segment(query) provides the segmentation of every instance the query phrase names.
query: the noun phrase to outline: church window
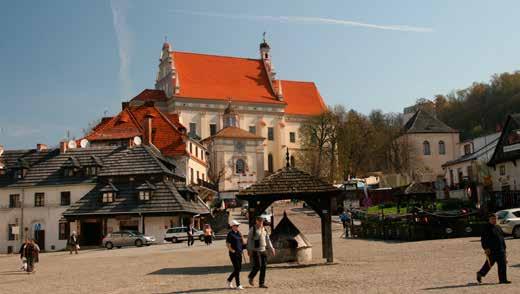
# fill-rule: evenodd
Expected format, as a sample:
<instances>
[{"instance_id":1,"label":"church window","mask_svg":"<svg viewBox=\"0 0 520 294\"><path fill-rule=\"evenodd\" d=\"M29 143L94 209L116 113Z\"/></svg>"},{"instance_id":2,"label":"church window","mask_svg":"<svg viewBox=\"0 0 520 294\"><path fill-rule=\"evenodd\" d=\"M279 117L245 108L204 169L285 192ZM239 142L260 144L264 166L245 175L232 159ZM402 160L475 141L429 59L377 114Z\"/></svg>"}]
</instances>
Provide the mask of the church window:
<instances>
[{"instance_id":1,"label":"church window","mask_svg":"<svg viewBox=\"0 0 520 294\"><path fill-rule=\"evenodd\" d=\"M189 123L189 135L192 136L197 135L197 124L195 123Z\"/></svg>"},{"instance_id":2,"label":"church window","mask_svg":"<svg viewBox=\"0 0 520 294\"><path fill-rule=\"evenodd\" d=\"M274 128L272 127L268 127L268 140L273 141L274 139Z\"/></svg>"},{"instance_id":3,"label":"church window","mask_svg":"<svg viewBox=\"0 0 520 294\"><path fill-rule=\"evenodd\" d=\"M423 144L423 154L425 155L429 155L431 154L430 147L430 143L428 141L424 141Z\"/></svg>"},{"instance_id":4,"label":"church window","mask_svg":"<svg viewBox=\"0 0 520 294\"><path fill-rule=\"evenodd\" d=\"M210 129L210 135L212 136L216 134L217 130L217 125L215 124L211 124L209 125Z\"/></svg>"},{"instance_id":5,"label":"church window","mask_svg":"<svg viewBox=\"0 0 520 294\"><path fill-rule=\"evenodd\" d=\"M439 141L439 154L442 155L446 154L445 144L444 141Z\"/></svg>"},{"instance_id":6,"label":"church window","mask_svg":"<svg viewBox=\"0 0 520 294\"><path fill-rule=\"evenodd\" d=\"M289 133L290 141L291 143L295 143L296 141L296 136L295 132L291 132Z\"/></svg>"},{"instance_id":7,"label":"church window","mask_svg":"<svg viewBox=\"0 0 520 294\"><path fill-rule=\"evenodd\" d=\"M238 159L236 162L236 166L235 170L236 174L244 174L245 172L245 163L243 159Z\"/></svg>"},{"instance_id":8,"label":"church window","mask_svg":"<svg viewBox=\"0 0 520 294\"><path fill-rule=\"evenodd\" d=\"M272 173L274 169L273 164L273 156L272 154L268 154L268 171Z\"/></svg>"}]
</instances>

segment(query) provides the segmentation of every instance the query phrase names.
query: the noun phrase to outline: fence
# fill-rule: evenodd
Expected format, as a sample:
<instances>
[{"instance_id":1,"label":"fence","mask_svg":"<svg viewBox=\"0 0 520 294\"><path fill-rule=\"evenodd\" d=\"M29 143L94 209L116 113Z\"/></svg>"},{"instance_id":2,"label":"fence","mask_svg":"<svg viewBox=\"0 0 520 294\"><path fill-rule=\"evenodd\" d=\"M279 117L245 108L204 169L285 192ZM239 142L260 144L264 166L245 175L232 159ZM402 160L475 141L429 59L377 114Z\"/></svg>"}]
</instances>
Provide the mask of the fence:
<instances>
[{"instance_id":1,"label":"fence","mask_svg":"<svg viewBox=\"0 0 520 294\"><path fill-rule=\"evenodd\" d=\"M483 199L483 202L486 203L489 211L495 211L512 208L516 208L520 207L520 191L514 190L516 191L494 191L484 194L485 199Z\"/></svg>"}]
</instances>

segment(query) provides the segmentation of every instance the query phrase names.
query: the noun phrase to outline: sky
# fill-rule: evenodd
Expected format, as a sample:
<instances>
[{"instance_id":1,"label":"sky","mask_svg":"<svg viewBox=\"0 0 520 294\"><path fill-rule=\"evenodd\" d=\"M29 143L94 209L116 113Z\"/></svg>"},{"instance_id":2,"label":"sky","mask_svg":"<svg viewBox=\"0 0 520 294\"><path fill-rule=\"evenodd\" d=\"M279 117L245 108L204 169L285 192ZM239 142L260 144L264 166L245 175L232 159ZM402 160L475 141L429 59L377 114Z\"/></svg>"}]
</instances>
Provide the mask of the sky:
<instances>
[{"instance_id":1,"label":"sky","mask_svg":"<svg viewBox=\"0 0 520 294\"><path fill-rule=\"evenodd\" d=\"M153 88L161 47L166 37L174 50L254 58L258 58L258 47L264 31L271 46L271 56L279 79L315 81L327 105L341 104L366 114L375 109L397 113L420 97L428 98L470 86L474 82L487 82L494 73L509 72L520 69L520 38L518 34L520 1L434 0L427 1L405 0L269 1L228 0L224 1L126 1L122 0L62 1L17 1L0 2L0 143L5 149L34 148L37 142L55 146L66 136L80 138L84 128L100 117L116 114L121 108L121 102L130 99L146 88Z\"/></svg>"}]
</instances>

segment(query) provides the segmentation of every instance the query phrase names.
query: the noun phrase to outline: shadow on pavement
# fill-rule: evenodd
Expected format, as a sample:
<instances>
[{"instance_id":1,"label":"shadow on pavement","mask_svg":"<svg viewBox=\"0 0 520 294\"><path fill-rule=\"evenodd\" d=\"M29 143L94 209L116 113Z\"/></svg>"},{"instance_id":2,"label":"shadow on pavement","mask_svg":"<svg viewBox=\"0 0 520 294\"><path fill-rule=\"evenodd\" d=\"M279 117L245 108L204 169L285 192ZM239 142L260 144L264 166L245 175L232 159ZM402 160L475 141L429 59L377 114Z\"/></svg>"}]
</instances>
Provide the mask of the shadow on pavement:
<instances>
[{"instance_id":1,"label":"shadow on pavement","mask_svg":"<svg viewBox=\"0 0 520 294\"><path fill-rule=\"evenodd\" d=\"M233 269L231 265L224 265L220 266L209 266L191 267L169 268L164 268L150 273L147 275L203 275L214 274L231 273ZM304 268L324 266L330 266L337 265L337 263L317 263L313 264L288 264L272 265L268 265L268 271L272 270L297 269ZM251 270L249 264L244 264L242 272Z\"/></svg>"},{"instance_id":2,"label":"shadow on pavement","mask_svg":"<svg viewBox=\"0 0 520 294\"><path fill-rule=\"evenodd\" d=\"M424 290L440 290L455 289L459 288L476 287L486 286L499 285L495 283L484 283L480 284L476 283L468 283L466 284L456 285L452 285L436 287L427 288L421 289Z\"/></svg>"},{"instance_id":3,"label":"shadow on pavement","mask_svg":"<svg viewBox=\"0 0 520 294\"><path fill-rule=\"evenodd\" d=\"M516 265L511 265L510 267L520 268L520 264L514 264Z\"/></svg>"},{"instance_id":4,"label":"shadow on pavement","mask_svg":"<svg viewBox=\"0 0 520 294\"><path fill-rule=\"evenodd\" d=\"M158 294L174 294L191 293L208 293L224 291L231 290L233 289L225 288L208 288L206 289L194 289L182 291L178 291L165 293L155 293Z\"/></svg>"}]
</instances>

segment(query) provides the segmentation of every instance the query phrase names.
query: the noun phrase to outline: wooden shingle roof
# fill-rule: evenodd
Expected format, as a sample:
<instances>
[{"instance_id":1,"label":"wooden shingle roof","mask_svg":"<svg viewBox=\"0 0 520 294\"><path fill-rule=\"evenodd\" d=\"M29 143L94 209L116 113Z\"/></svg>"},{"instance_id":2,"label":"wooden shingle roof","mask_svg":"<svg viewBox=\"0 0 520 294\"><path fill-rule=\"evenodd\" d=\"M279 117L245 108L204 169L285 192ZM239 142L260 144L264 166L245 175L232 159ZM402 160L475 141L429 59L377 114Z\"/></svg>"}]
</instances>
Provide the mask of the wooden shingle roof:
<instances>
[{"instance_id":1,"label":"wooden shingle roof","mask_svg":"<svg viewBox=\"0 0 520 294\"><path fill-rule=\"evenodd\" d=\"M78 201L70 206L62 215L70 217L85 215L110 215L114 214L163 213L167 214L172 213L184 212L194 214L205 214L209 213L208 208L196 197L192 199L186 199L178 192L174 184L171 180L158 179L156 182L151 183L155 188L149 200L141 201L136 186L140 186L144 183L117 182L113 184L118 190L113 202L105 203L101 201L102 190L106 184L99 184Z\"/></svg>"},{"instance_id":2,"label":"wooden shingle roof","mask_svg":"<svg viewBox=\"0 0 520 294\"><path fill-rule=\"evenodd\" d=\"M339 193L342 191L332 185L325 182L320 179L298 169L294 167L286 167L279 170L271 175L252 185L238 193L237 197L244 199L248 197L260 195L275 195L279 196L284 195L312 194L323 193Z\"/></svg>"}]
</instances>

